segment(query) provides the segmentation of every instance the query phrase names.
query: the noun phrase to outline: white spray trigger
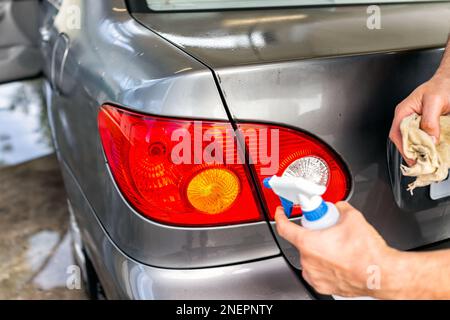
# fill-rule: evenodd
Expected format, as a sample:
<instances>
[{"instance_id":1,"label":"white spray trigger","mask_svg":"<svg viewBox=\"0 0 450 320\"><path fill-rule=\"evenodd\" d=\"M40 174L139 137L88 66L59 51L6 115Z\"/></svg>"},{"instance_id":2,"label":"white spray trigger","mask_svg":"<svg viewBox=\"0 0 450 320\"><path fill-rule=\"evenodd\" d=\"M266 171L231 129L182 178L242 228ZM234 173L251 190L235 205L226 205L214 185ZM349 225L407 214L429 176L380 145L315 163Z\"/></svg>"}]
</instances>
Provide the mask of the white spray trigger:
<instances>
[{"instance_id":1,"label":"white spray trigger","mask_svg":"<svg viewBox=\"0 0 450 320\"><path fill-rule=\"evenodd\" d=\"M285 214L290 217L293 205L299 204L302 210L301 225L307 229L316 230L329 228L337 223L340 215L338 210L333 203L324 201L321 196L325 193L326 187L322 185L318 185L301 177L296 177L288 176L282 177L273 176L273 177L264 179L264 186L272 189L280 198Z\"/></svg>"},{"instance_id":2,"label":"white spray trigger","mask_svg":"<svg viewBox=\"0 0 450 320\"><path fill-rule=\"evenodd\" d=\"M321 204L322 200L321 196L326 192L326 187L312 182L301 177L284 176L284 177L273 176L267 182L277 195L295 204L299 204L303 211L310 211L316 209Z\"/></svg>"}]
</instances>

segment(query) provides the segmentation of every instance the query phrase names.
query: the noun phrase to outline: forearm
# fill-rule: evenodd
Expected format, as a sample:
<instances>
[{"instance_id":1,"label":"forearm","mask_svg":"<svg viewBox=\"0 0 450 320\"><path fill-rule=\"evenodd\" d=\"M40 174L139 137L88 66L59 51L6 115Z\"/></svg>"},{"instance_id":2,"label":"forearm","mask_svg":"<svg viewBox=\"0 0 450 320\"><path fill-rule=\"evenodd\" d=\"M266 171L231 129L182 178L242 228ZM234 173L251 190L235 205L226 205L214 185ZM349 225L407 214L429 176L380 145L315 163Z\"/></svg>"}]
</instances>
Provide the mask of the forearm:
<instances>
[{"instance_id":1,"label":"forearm","mask_svg":"<svg viewBox=\"0 0 450 320\"><path fill-rule=\"evenodd\" d=\"M381 298L392 299L450 299L450 250L439 250L441 251L421 252L403 252L395 251L388 259L386 263L386 267L383 271L385 278L384 280L381 273L382 281L382 286L375 295Z\"/></svg>"},{"instance_id":2,"label":"forearm","mask_svg":"<svg viewBox=\"0 0 450 320\"><path fill-rule=\"evenodd\" d=\"M440 65L436 72L436 76L441 76L445 77L450 78L450 34L449 36L449 40L448 40L446 48Z\"/></svg>"}]
</instances>

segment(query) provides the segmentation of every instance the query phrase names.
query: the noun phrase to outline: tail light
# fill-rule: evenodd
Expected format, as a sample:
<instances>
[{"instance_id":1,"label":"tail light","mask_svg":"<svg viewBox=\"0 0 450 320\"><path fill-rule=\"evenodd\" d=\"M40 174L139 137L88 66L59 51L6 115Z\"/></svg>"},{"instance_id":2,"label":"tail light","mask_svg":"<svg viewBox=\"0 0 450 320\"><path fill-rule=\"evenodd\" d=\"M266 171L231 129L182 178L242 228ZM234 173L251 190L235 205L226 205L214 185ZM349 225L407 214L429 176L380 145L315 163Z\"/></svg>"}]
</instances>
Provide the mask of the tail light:
<instances>
[{"instance_id":1,"label":"tail light","mask_svg":"<svg viewBox=\"0 0 450 320\"><path fill-rule=\"evenodd\" d=\"M224 225L261 221L262 217L248 167L239 158L233 128L229 122L200 121L157 117L135 113L109 105L103 105L98 116L99 131L104 151L112 174L117 185L128 202L141 214L153 220L170 225L198 227ZM349 174L338 156L324 144L309 135L288 128L271 125L245 123L238 126L245 137L250 130L255 138L253 142L245 140L250 159L255 160L252 168L260 186L271 219L273 219L276 207L280 205L279 198L271 191L262 187L263 179L272 175L297 175L302 176L328 187L323 199L333 202L345 199L350 189ZM266 153L275 161L275 170L268 174L267 161L261 161L262 146L267 147ZM208 159L203 152L211 149L212 142L216 148L209 154L213 158ZM294 209L293 216L301 214L299 207ZM277 133L275 142L270 133L275 130ZM272 150L270 146L276 146L276 150Z\"/></svg>"},{"instance_id":2,"label":"tail light","mask_svg":"<svg viewBox=\"0 0 450 320\"><path fill-rule=\"evenodd\" d=\"M327 190L323 196L325 201L336 202L343 200L347 197L350 189L350 185L349 174L344 165L337 155L324 144L311 136L288 128L272 125L251 124L247 123L238 125L240 130L245 139L249 155L253 162L253 168L258 179L266 204L269 213L269 217L273 220L276 207L280 205L280 200L271 190L262 187L264 179L275 174L279 176L286 175L302 176L312 180L316 183L327 186ZM272 155L278 153L277 165L275 170L269 174L265 174L268 165L260 161L261 151L261 146L267 146L266 154L271 155L272 161L277 158ZM277 132L276 138L278 139L274 145L272 142L273 136L267 133L274 130ZM295 207L291 216L299 216L301 213L300 207ZM255 136L253 142L248 139L246 132L251 132ZM270 146L276 146L278 150L272 150Z\"/></svg>"},{"instance_id":3,"label":"tail light","mask_svg":"<svg viewBox=\"0 0 450 320\"><path fill-rule=\"evenodd\" d=\"M167 224L183 226L201 226L235 224L263 220L250 181L250 177L245 165L236 160L238 149L231 155L235 158L230 159L230 154L225 155L225 147L234 143L234 136L228 133L233 132L230 123L203 121L197 127L195 121L189 120L162 118L134 113L105 104L101 109L98 117L99 131L105 154L113 176L120 190L129 203L143 215L153 220ZM224 161L202 160L202 154L197 150L207 150L213 140L217 146L211 154ZM210 136L205 141L204 136Z\"/></svg>"}]
</instances>

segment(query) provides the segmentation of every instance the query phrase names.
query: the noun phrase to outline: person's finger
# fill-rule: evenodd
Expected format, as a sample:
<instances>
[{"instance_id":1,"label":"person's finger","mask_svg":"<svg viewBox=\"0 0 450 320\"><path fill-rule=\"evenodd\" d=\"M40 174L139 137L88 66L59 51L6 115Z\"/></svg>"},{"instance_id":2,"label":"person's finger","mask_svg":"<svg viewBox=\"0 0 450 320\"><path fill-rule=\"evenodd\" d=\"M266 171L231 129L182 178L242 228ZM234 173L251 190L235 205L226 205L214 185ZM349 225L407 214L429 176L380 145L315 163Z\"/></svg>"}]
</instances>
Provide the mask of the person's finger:
<instances>
[{"instance_id":1,"label":"person's finger","mask_svg":"<svg viewBox=\"0 0 450 320\"><path fill-rule=\"evenodd\" d=\"M407 100L406 100L397 106L392 124L389 135L390 140L393 142L402 156L402 157L409 166L413 166L414 162L413 160L406 157L403 150L403 143L400 128L401 121L406 117L414 113L414 109Z\"/></svg>"},{"instance_id":2,"label":"person's finger","mask_svg":"<svg viewBox=\"0 0 450 320\"><path fill-rule=\"evenodd\" d=\"M313 286L312 284L312 280L308 272L303 269L302 272L302 276L305 281L311 286Z\"/></svg>"},{"instance_id":3,"label":"person's finger","mask_svg":"<svg viewBox=\"0 0 450 320\"><path fill-rule=\"evenodd\" d=\"M350 215L356 215L360 214L358 210L353 207L352 205L345 201L340 201L335 204L336 207L340 213L340 221L342 221Z\"/></svg>"},{"instance_id":4,"label":"person's finger","mask_svg":"<svg viewBox=\"0 0 450 320\"><path fill-rule=\"evenodd\" d=\"M306 234L307 230L300 226L290 221L286 216L282 207L278 207L275 214L276 228L279 235L286 240L293 244L297 245L301 243L302 237Z\"/></svg>"},{"instance_id":5,"label":"person's finger","mask_svg":"<svg viewBox=\"0 0 450 320\"><path fill-rule=\"evenodd\" d=\"M335 204L336 207L341 213L346 212L350 210L356 210L353 206L346 201L340 201L336 203Z\"/></svg>"},{"instance_id":6,"label":"person's finger","mask_svg":"<svg viewBox=\"0 0 450 320\"><path fill-rule=\"evenodd\" d=\"M366 221L365 218L362 213L347 202L346 201L342 201L335 204L336 207L340 213L339 221L338 221L337 225L344 224L352 224L350 225L362 223L360 222L365 221Z\"/></svg>"},{"instance_id":7,"label":"person's finger","mask_svg":"<svg viewBox=\"0 0 450 320\"><path fill-rule=\"evenodd\" d=\"M439 141L440 133L440 126L439 119L442 114L443 110L443 103L440 97L434 96L424 96L423 99L422 117L420 125L420 128L430 135L432 137L434 137L434 143L437 143Z\"/></svg>"}]
</instances>

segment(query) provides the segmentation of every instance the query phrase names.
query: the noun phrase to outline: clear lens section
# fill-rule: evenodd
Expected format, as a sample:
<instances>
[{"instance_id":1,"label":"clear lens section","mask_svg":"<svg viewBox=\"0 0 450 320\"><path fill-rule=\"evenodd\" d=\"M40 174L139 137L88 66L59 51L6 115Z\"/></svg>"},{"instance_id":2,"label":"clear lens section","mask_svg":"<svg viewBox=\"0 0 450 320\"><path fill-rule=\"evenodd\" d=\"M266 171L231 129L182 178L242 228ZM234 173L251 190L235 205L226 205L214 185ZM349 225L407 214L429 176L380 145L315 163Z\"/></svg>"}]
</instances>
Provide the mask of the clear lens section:
<instances>
[{"instance_id":1,"label":"clear lens section","mask_svg":"<svg viewBox=\"0 0 450 320\"><path fill-rule=\"evenodd\" d=\"M289 165L283 173L283 176L288 176L301 177L315 183L320 185L327 186L329 177L329 170L328 166L324 160L318 157L308 156L296 160Z\"/></svg>"},{"instance_id":2,"label":"clear lens section","mask_svg":"<svg viewBox=\"0 0 450 320\"><path fill-rule=\"evenodd\" d=\"M326 145L308 134L280 126L266 124L242 123L237 125L243 133L254 130L257 136L255 139L261 142L261 134L273 130L278 130L279 134L278 139L275 143L279 146L278 151L279 159L276 174L277 176L286 175L302 176L319 184L326 185L327 189L323 196L323 200L335 203L345 199L350 191L350 175L341 159ZM261 190L268 210L269 218L273 220L277 207L280 206L280 198L271 190L262 186L264 179L274 174L272 173L268 174L262 170L265 165L261 161L257 161L253 165L257 178L261 185ZM247 139L246 142L250 155L254 154L251 140ZM299 207L295 207L291 217L299 216L301 212ZM267 146L272 146L272 135L267 135ZM273 150L270 148L267 154L272 154Z\"/></svg>"}]
</instances>

